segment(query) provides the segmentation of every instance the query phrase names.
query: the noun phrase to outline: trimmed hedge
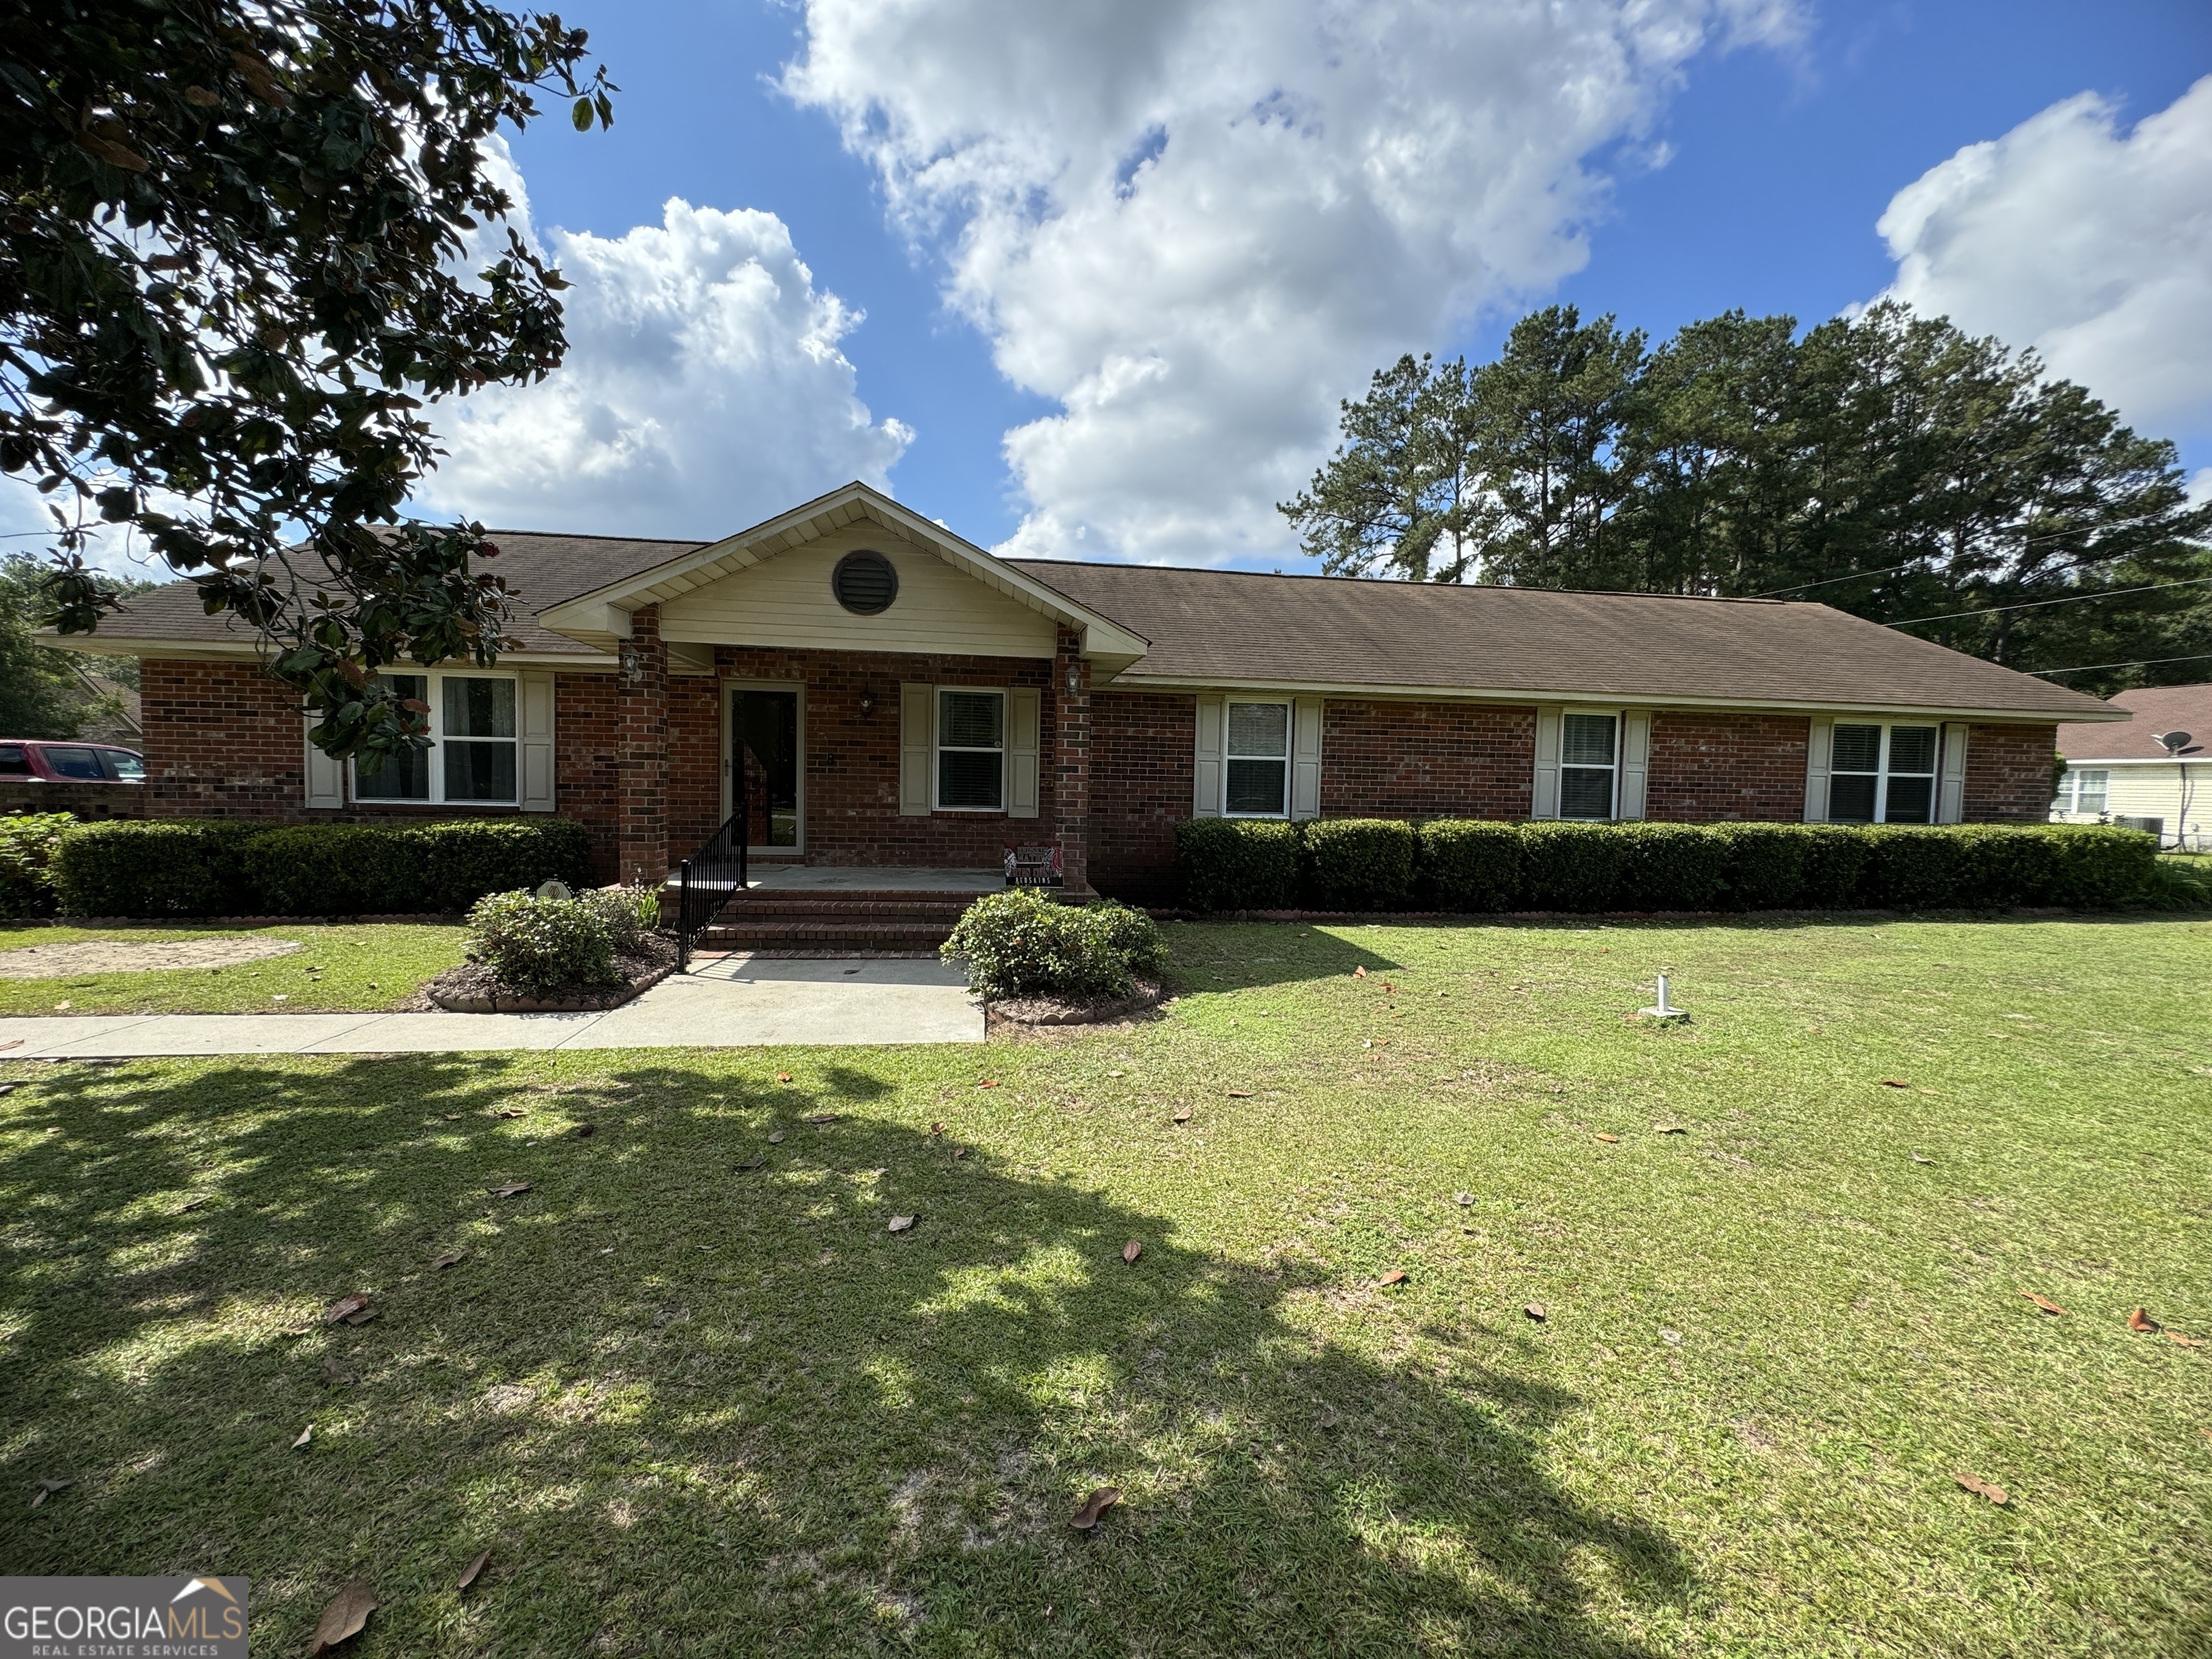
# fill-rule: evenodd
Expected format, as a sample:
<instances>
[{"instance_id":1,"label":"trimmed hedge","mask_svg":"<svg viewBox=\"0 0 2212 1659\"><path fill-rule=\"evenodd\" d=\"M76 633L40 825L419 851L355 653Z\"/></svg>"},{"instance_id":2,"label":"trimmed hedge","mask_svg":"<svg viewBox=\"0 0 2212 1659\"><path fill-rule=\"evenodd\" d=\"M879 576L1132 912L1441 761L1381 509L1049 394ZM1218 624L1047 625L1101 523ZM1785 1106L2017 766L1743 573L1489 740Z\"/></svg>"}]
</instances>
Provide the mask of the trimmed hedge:
<instances>
[{"instance_id":1,"label":"trimmed hedge","mask_svg":"<svg viewBox=\"0 0 2212 1659\"><path fill-rule=\"evenodd\" d=\"M1454 912L1981 908L2018 904L2100 908L2159 902L2171 883L2161 884L2154 837L2114 826L2065 824L1922 826L1733 823L1323 820L1292 824L1278 821L1205 819L1176 825L1177 861L1188 905L1201 911L1302 908L1356 911L1431 908Z\"/></svg>"},{"instance_id":2,"label":"trimmed hedge","mask_svg":"<svg viewBox=\"0 0 2212 1659\"><path fill-rule=\"evenodd\" d=\"M579 887L589 884L591 853L588 832L570 819L532 817L389 824L347 823L276 826L238 820L118 820L75 826L61 835L52 857L53 881L60 907L65 913L92 917L239 915L324 915L465 911L487 894L532 888L553 877Z\"/></svg>"},{"instance_id":3,"label":"trimmed hedge","mask_svg":"<svg viewBox=\"0 0 2212 1659\"><path fill-rule=\"evenodd\" d=\"M50 866L52 854L62 834L77 823L72 814L65 813L20 813L0 817L0 918L10 919L51 915L55 902Z\"/></svg>"}]
</instances>

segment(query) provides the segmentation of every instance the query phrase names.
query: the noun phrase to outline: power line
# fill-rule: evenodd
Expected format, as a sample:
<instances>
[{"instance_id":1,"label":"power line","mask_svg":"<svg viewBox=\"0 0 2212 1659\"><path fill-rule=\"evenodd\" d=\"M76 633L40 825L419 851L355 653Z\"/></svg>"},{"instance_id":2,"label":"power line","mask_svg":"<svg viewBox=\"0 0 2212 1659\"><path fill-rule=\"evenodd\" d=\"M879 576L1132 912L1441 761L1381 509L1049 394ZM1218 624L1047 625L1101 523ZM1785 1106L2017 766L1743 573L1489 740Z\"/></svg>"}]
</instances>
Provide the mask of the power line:
<instances>
[{"instance_id":1,"label":"power line","mask_svg":"<svg viewBox=\"0 0 2212 1659\"><path fill-rule=\"evenodd\" d=\"M2039 677L2098 670L2151 665L2198 660L2212 660L2212 653L2161 659L2073 666L2066 668L2033 671L2024 671L2033 677Z\"/></svg>"},{"instance_id":2,"label":"power line","mask_svg":"<svg viewBox=\"0 0 2212 1659\"><path fill-rule=\"evenodd\" d=\"M1894 621L1881 625L1894 628L1939 621L1956 620L2008 611L2125 595L2212 582L2212 576L2140 586L2134 587L2078 593L2055 599L1982 608L1977 610Z\"/></svg>"},{"instance_id":3,"label":"power line","mask_svg":"<svg viewBox=\"0 0 2212 1659\"><path fill-rule=\"evenodd\" d=\"M1741 597L1749 598L1772 597L1905 570L1924 561L1917 558L1898 565L1792 586ZM2136 556L2142 549L2081 561L2068 568L2080 569L2093 565ZM2068 539L2088 532L2079 531L2070 531L2024 538L2015 545L2025 546L2051 540Z\"/></svg>"}]
</instances>

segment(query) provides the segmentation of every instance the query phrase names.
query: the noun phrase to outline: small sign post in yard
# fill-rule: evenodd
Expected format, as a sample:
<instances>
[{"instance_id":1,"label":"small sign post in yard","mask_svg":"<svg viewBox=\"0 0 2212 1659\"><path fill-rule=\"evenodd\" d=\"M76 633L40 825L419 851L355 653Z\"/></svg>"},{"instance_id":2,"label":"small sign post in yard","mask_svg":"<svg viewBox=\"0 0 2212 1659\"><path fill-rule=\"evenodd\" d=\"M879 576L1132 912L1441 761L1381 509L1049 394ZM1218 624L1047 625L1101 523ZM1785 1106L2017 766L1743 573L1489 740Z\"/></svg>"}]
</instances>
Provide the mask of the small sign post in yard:
<instances>
[{"instance_id":1,"label":"small sign post in yard","mask_svg":"<svg viewBox=\"0 0 2212 1659\"><path fill-rule=\"evenodd\" d=\"M1663 972L1657 976L1657 999L1656 1004L1638 1011L1641 1016L1664 1021L1687 1021L1690 1018L1688 1012L1673 1006L1669 1000L1668 976Z\"/></svg>"}]
</instances>

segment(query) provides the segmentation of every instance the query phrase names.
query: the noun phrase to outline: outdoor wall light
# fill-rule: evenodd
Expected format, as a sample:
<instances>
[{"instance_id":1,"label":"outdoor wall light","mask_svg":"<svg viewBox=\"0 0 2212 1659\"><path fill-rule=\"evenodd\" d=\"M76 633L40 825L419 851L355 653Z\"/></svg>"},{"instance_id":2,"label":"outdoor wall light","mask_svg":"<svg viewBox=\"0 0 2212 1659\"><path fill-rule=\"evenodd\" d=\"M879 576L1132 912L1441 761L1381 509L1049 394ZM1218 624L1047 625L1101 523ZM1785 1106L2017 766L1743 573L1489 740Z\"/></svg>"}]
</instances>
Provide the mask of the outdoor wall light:
<instances>
[{"instance_id":1,"label":"outdoor wall light","mask_svg":"<svg viewBox=\"0 0 2212 1659\"><path fill-rule=\"evenodd\" d=\"M1067 672L1067 690L1072 695L1079 691L1080 681L1080 670L1075 664L1071 663Z\"/></svg>"},{"instance_id":2,"label":"outdoor wall light","mask_svg":"<svg viewBox=\"0 0 2212 1659\"><path fill-rule=\"evenodd\" d=\"M864 715L871 714L875 705L875 700L872 695L865 695L860 698L859 707Z\"/></svg>"}]
</instances>

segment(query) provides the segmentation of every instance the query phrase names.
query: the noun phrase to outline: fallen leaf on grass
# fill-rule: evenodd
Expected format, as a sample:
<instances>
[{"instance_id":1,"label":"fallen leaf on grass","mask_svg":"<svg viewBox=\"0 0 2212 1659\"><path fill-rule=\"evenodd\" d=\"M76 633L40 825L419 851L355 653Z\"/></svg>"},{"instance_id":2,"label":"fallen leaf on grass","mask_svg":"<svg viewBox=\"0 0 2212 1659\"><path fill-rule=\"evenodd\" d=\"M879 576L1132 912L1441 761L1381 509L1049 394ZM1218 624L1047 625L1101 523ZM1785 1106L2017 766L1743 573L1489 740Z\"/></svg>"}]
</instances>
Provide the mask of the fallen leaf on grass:
<instances>
[{"instance_id":1,"label":"fallen leaf on grass","mask_svg":"<svg viewBox=\"0 0 2212 1659\"><path fill-rule=\"evenodd\" d=\"M450 1113L442 1115L442 1120L447 1121L459 1121L465 1115L460 1113Z\"/></svg>"},{"instance_id":2,"label":"fallen leaf on grass","mask_svg":"<svg viewBox=\"0 0 2212 1659\"><path fill-rule=\"evenodd\" d=\"M1188 1122L1192 1116L1192 1109L1187 1106L1177 1109L1174 1115L1173 1121L1178 1124Z\"/></svg>"},{"instance_id":3,"label":"fallen leaf on grass","mask_svg":"<svg viewBox=\"0 0 2212 1659\"><path fill-rule=\"evenodd\" d=\"M1352 977L1364 979L1367 975L1367 971L1364 965L1356 965L1352 973Z\"/></svg>"},{"instance_id":4,"label":"fallen leaf on grass","mask_svg":"<svg viewBox=\"0 0 2212 1659\"><path fill-rule=\"evenodd\" d=\"M961 1159L968 1157L971 1149L966 1146L959 1146L955 1148L952 1155L955 1159Z\"/></svg>"},{"instance_id":5,"label":"fallen leaf on grass","mask_svg":"<svg viewBox=\"0 0 2212 1659\"><path fill-rule=\"evenodd\" d=\"M1377 1287L1387 1287L1407 1282L1407 1275L1403 1269L1392 1269L1381 1275L1376 1281Z\"/></svg>"},{"instance_id":6,"label":"fallen leaf on grass","mask_svg":"<svg viewBox=\"0 0 2212 1659\"><path fill-rule=\"evenodd\" d=\"M1599 1142L1608 1144L1618 1144L1620 1140L1620 1136L1609 1133L1601 1133L1595 1137Z\"/></svg>"},{"instance_id":7,"label":"fallen leaf on grass","mask_svg":"<svg viewBox=\"0 0 2212 1659\"><path fill-rule=\"evenodd\" d=\"M2132 1331L2143 1334L2157 1333L2163 1328L2160 1323L2148 1316L2145 1310L2139 1307L2131 1312L2128 1322L2129 1328Z\"/></svg>"},{"instance_id":8,"label":"fallen leaf on grass","mask_svg":"<svg viewBox=\"0 0 2212 1659\"><path fill-rule=\"evenodd\" d=\"M431 1265L434 1271L446 1269L457 1266L465 1259L466 1253L463 1251L453 1251L443 1254L434 1260Z\"/></svg>"},{"instance_id":9,"label":"fallen leaf on grass","mask_svg":"<svg viewBox=\"0 0 2212 1659\"><path fill-rule=\"evenodd\" d=\"M889 1222L887 1231L895 1234L908 1231L916 1224L917 1217L911 1215L895 1215Z\"/></svg>"},{"instance_id":10,"label":"fallen leaf on grass","mask_svg":"<svg viewBox=\"0 0 2212 1659\"><path fill-rule=\"evenodd\" d=\"M345 1585L326 1607L311 1639L308 1659L313 1659L358 1633L378 1605L374 1590L366 1580L357 1578Z\"/></svg>"},{"instance_id":11,"label":"fallen leaf on grass","mask_svg":"<svg viewBox=\"0 0 2212 1659\"><path fill-rule=\"evenodd\" d=\"M352 1293L337 1300L325 1310L323 1320L324 1324L334 1324L342 1321L349 1324L359 1324L374 1316L374 1311L370 1297L364 1293Z\"/></svg>"},{"instance_id":12,"label":"fallen leaf on grass","mask_svg":"<svg viewBox=\"0 0 2212 1659\"><path fill-rule=\"evenodd\" d=\"M574 1133L579 1138L589 1138L596 1133L596 1124L587 1121L575 1126Z\"/></svg>"},{"instance_id":13,"label":"fallen leaf on grass","mask_svg":"<svg viewBox=\"0 0 2212 1659\"><path fill-rule=\"evenodd\" d=\"M1462 1191L1455 1194L1455 1202L1462 1207L1471 1207L1475 1200L1474 1195L1470 1193Z\"/></svg>"},{"instance_id":14,"label":"fallen leaf on grass","mask_svg":"<svg viewBox=\"0 0 2212 1659\"><path fill-rule=\"evenodd\" d=\"M1235 1098L1249 1098L1254 1097L1254 1091L1249 1090L1236 1089L1226 1090L1227 1097Z\"/></svg>"},{"instance_id":15,"label":"fallen leaf on grass","mask_svg":"<svg viewBox=\"0 0 2212 1659\"><path fill-rule=\"evenodd\" d=\"M526 1109L517 1108L501 1109L495 1113L495 1116L501 1119L519 1119L527 1115Z\"/></svg>"},{"instance_id":16,"label":"fallen leaf on grass","mask_svg":"<svg viewBox=\"0 0 2212 1659\"><path fill-rule=\"evenodd\" d=\"M734 1167L738 1172L746 1172L762 1168L766 1161L763 1158L738 1162Z\"/></svg>"},{"instance_id":17,"label":"fallen leaf on grass","mask_svg":"<svg viewBox=\"0 0 2212 1659\"><path fill-rule=\"evenodd\" d=\"M1395 986L1392 982L1385 981L1382 985L1382 988L1386 994L1395 994Z\"/></svg>"},{"instance_id":18,"label":"fallen leaf on grass","mask_svg":"<svg viewBox=\"0 0 2212 1659\"><path fill-rule=\"evenodd\" d=\"M526 1182L509 1182L490 1190L491 1195L502 1198L513 1197L532 1190L532 1183Z\"/></svg>"},{"instance_id":19,"label":"fallen leaf on grass","mask_svg":"<svg viewBox=\"0 0 2212 1659\"><path fill-rule=\"evenodd\" d=\"M1995 1505L2004 1506L2009 1502L2008 1495L2003 1487L1970 1474L1958 1473L1953 1476L1958 1485L1966 1491L1984 1498Z\"/></svg>"},{"instance_id":20,"label":"fallen leaf on grass","mask_svg":"<svg viewBox=\"0 0 2212 1659\"><path fill-rule=\"evenodd\" d=\"M1121 1498L1121 1489L1109 1486L1093 1489L1071 1519L1071 1526L1077 1529L1087 1531L1094 1528L1105 1510L1119 1503Z\"/></svg>"},{"instance_id":21,"label":"fallen leaf on grass","mask_svg":"<svg viewBox=\"0 0 2212 1659\"><path fill-rule=\"evenodd\" d=\"M2172 1343L2189 1348L2201 1348L2206 1345L2203 1340L2190 1336L2172 1330L2168 1330L2164 1333Z\"/></svg>"},{"instance_id":22,"label":"fallen leaf on grass","mask_svg":"<svg viewBox=\"0 0 2212 1659\"><path fill-rule=\"evenodd\" d=\"M2054 1302L2039 1294L2023 1291L2021 1294L2044 1313L2054 1316L2063 1315L2067 1311Z\"/></svg>"},{"instance_id":23,"label":"fallen leaf on grass","mask_svg":"<svg viewBox=\"0 0 2212 1659\"><path fill-rule=\"evenodd\" d=\"M488 1547L473 1559L463 1571L456 1584L457 1590L465 1590L478 1577L491 1559L493 1552Z\"/></svg>"},{"instance_id":24,"label":"fallen leaf on grass","mask_svg":"<svg viewBox=\"0 0 2212 1659\"><path fill-rule=\"evenodd\" d=\"M945 1132L945 1124L940 1121L932 1122L929 1127L928 1133L933 1138L941 1137Z\"/></svg>"},{"instance_id":25,"label":"fallen leaf on grass","mask_svg":"<svg viewBox=\"0 0 2212 1659\"><path fill-rule=\"evenodd\" d=\"M291 1449L295 1450L307 1446L311 1443L313 1437L312 1425L303 1427L300 1434L291 1444Z\"/></svg>"},{"instance_id":26,"label":"fallen leaf on grass","mask_svg":"<svg viewBox=\"0 0 2212 1659\"><path fill-rule=\"evenodd\" d=\"M1686 1131L1682 1126L1671 1124L1655 1126L1655 1133L1662 1135L1686 1134Z\"/></svg>"},{"instance_id":27,"label":"fallen leaf on grass","mask_svg":"<svg viewBox=\"0 0 2212 1659\"><path fill-rule=\"evenodd\" d=\"M1109 1070L1107 1074L1109 1078L1119 1079L1127 1075L1126 1072L1119 1069Z\"/></svg>"},{"instance_id":28,"label":"fallen leaf on grass","mask_svg":"<svg viewBox=\"0 0 2212 1659\"><path fill-rule=\"evenodd\" d=\"M1911 1086L1907 1081L1891 1079L1881 1079L1880 1086L1899 1089L1907 1089Z\"/></svg>"},{"instance_id":29,"label":"fallen leaf on grass","mask_svg":"<svg viewBox=\"0 0 2212 1659\"><path fill-rule=\"evenodd\" d=\"M1923 1165L1933 1165L1934 1160L1916 1152L1909 1155L1911 1162Z\"/></svg>"},{"instance_id":30,"label":"fallen leaf on grass","mask_svg":"<svg viewBox=\"0 0 2212 1659\"><path fill-rule=\"evenodd\" d=\"M802 1121L809 1125L822 1126L840 1121L841 1114L830 1112L825 1112L805 1115Z\"/></svg>"},{"instance_id":31,"label":"fallen leaf on grass","mask_svg":"<svg viewBox=\"0 0 2212 1659\"><path fill-rule=\"evenodd\" d=\"M1000 1086L999 1080L995 1079L986 1079L981 1081L975 1085L979 1088L994 1088Z\"/></svg>"},{"instance_id":32,"label":"fallen leaf on grass","mask_svg":"<svg viewBox=\"0 0 2212 1659\"><path fill-rule=\"evenodd\" d=\"M203 1207L209 1200L204 1197L198 1197L189 1200L180 1206L178 1215L189 1214Z\"/></svg>"},{"instance_id":33,"label":"fallen leaf on grass","mask_svg":"<svg viewBox=\"0 0 2212 1659\"><path fill-rule=\"evenodd\" d=\"M780 1145L786 1139L787 1134L785 1131L779 1129L771 1132L768 1137L769 1144L773 1145Z\"/></svg>"},{"instance_id":34,"label":"fallen leaf on grass","mask_svg":"<svg viewBox=\"0 0 2212 1659\"><path fill-rule=\"evenodd\" d=\"M73 1478L50 1478L38 1481L38 1489L29 1506L34 1510L42 1505L52 1493L67 1488L76 1483Z\"/></svg>"},{"instance_id":35,"label":"fallen leaf on grass","mask_svg":"<svg viewBox=\"0 0 2212 1659\"><path fill-rule=\"evenodd\" d=\"M776 1079L779 1083L789 1083L793 1081L793 1074L787 1072L778 1073Z\"/></svg>"},{"instance_id":36,"label":"fallen leaf on grass","mask_svg":"<svg viewBox=\"0 0 2212 1659\"><path fill-rule=\"evenodd\" d=\"M1134 1264L1142 1254L1143 1247L1140 1241L1132 1238L1127 1242L1122 1249L1121 1256L1125 1263Z\"/></svg>"},{"instance_id":37,"label":"fallen leaf on grass","mask_svg":"<svg viewBox=\"0 0 2212 1659\"><path fill-rule=\"evenodd\" d=\"M1524 1306L1524 1314L1528 1319L1540 1322L1547 1321L1547 1313L1543 1304L1531 1304Z\"/></svg>"}]
</instances>

